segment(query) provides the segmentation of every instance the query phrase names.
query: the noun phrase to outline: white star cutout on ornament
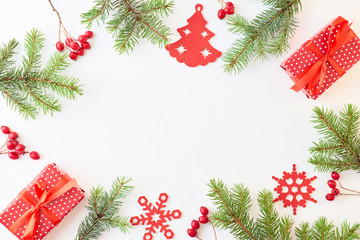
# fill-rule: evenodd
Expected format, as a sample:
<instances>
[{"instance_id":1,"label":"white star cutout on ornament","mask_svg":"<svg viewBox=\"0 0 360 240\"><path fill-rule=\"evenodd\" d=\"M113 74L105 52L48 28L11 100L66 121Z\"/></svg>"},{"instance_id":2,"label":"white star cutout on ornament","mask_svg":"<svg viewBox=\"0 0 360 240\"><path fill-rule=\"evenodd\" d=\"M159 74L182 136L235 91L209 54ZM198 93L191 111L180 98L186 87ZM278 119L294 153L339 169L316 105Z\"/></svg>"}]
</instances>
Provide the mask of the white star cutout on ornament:
<instances>
[{"instance_id":1,"label":"white star cutout on ornament","mask_svg":"<svg viewBox=\"0 0 360 240\"><path fill-rule=\"evenodd\" d=\"M201 52L201 53L204 57L204 59L210 55L212 53L206 48L202 51Z\"/></svg>"},{"instance_id":2,"label":"white star cutout on ornament","mask_svg":"<svg viewBox=\"0 0 360 240\"><path fill-rule=\"evenodd\" d=\"M210 35L205 31L200 34L203 36L204 39L207 35Z\"/></svg>"},{"instance_id":3,"label":"white star cutout on ornament","mask_svg":"<svg viewBox=\"0 0 360 240\"><path fill-rule=\"evenodd\" d=\"M184 32L186 36L192 32L187 28L188 29L184 30Z\"/></svg>"},{"instance_id":4,"label":"white star cutout on ornament","mask_svg":"<svg viewBox=\"0 0 360 240\"><path fill-rule=\"evenodd\" d=\"M176 49L179 53L180 55L186 51L188 50L184 48L182 44L177 48Z\"/></svg>"},{"instance_id":5,"label":"white star cutout on ornament","mask_svg":"<svg viewBox=\"0 0 360 240\"><path fill-rule=\"evenodd\" d=\"M160 218L161 216L161 215L156 213L152 216L152 220L155 222L157 222L162 219Z\"/></svg>"}]
</instances>

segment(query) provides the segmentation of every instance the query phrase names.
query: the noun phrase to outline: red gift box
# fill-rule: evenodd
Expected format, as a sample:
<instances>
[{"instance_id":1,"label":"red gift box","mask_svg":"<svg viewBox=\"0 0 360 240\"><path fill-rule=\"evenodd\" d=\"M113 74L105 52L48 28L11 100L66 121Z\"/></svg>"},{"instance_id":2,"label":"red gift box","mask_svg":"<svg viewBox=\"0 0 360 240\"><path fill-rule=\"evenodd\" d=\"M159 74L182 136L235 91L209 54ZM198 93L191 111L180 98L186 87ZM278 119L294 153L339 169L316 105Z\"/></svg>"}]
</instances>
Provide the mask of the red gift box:
<instances>
[{"instance_id":1,"label":"red gift box","mask_svg":"<svg viewBox=\"0 0 360 240\"><path fill-rule=\"evenodd\" d=\"M54 164L48 164L36 177L12 202L0 215L0 222L13 233L18 239L35 240L40 240L67 215L67 213L77 205L84 197L84 192L71 177L61 170Z\"/></svg>"},{"instance_id":2,"label":"red gift box","mask_svg":"<svg viewBox=\"0 0 360 240\"><path fill-rule=\"evenodd\" d=\"M360 40L350 27L348 21L339 16L328 24L309 40L304 43L300 48L283 62L281 66L288 74L295 83L292 89L298 92L302 90L309 98L316 99L321 95L334 83L351 68L354 64L360 60Z\"/></svg>"}]
</instances>

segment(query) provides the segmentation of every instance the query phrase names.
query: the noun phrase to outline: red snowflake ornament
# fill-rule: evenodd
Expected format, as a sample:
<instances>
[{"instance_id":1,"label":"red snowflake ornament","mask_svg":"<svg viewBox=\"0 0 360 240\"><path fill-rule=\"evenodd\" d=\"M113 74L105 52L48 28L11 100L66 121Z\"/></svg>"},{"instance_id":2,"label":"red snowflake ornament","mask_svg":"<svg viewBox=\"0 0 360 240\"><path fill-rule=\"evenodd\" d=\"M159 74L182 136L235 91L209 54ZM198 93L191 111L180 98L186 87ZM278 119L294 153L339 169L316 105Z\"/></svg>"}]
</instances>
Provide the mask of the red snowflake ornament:
<instances>
[{"instance_id":1,"label":"red snowflake ornament","mask_svg":"<svg viewBox=\"0 0 360 240\"><path fill-rule=\"evenodd\" d=\"M284 207L293 206L293 214L296 215L297 207L299 206L306 207L306 201L310 201L315 203L318 202L309 195L316 190L311 186L311 182L317 178L316 176L310 178L306 178L306 172L298 173L296 170L296 166L294 163L293 168L291 173L283 171L283 178L281 179L277 178L273 176L272 178L277 181L279 185L273 189L280 195L273 201L275 202L279 201L283 201Z\"/></svg>"},{"instance_id":2,"label":"red snowflake ornament","mask_svg":"<svg viewBox=\"0 0 360 240\"><path fill-rule=\"evenodd\" d=\"M201 12L203 8L202 4L197 4L195 7L196 12L194 13L192 17L187 20L189 24L177 30L181 36L181 39L174 43L166 45L166 48L169 52L172 57L176 58L178 62L183 63L190 67L195 67L199 65L206 66L209 62L213 62L223 54L214 48L210 45L209 41L215 34L206 28L205 26L207 22L204 18Z\"/></svg>"},{"instance_id":3,"label":"red snowflake ornament","mask_svg":"<svg viewBox=\"0 0 360 240\"><path fill-rule=\"evenodd\" d=\"M146 228L146 232L143 237L143 240L150 240L153 238L153 234L156 233L156 229L160 228L160 232L163 233L166 239L172 239L174 235L173 230L169 229L169 225L165 222L180 218L182 214L179 210L169 211L171 210L164 210L166 203L168 199L168 195L165 193L161 193L158 200L155 204L156 206L149 202L147 198L144 196L139 197L138 202L143 208L145 215L141 214L140 216L131 217L130 222L133 226L138 225L150 225Z\"/></svg>"}]
</instances>

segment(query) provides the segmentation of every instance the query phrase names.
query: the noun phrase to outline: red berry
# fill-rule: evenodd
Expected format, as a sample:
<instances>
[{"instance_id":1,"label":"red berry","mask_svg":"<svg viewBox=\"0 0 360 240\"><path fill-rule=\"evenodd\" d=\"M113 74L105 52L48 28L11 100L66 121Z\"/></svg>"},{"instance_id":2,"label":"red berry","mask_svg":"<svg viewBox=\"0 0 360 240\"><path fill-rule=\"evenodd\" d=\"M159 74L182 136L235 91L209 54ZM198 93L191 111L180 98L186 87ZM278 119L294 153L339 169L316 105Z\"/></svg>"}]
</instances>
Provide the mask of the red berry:
<instances>
[{"instance_id":1,"label":"red berry","mask_svg":"<svg viewBox=\"0 0 360 240\"><path fill-rule=\"evenodd\" d=\"M200 223L205 224L209 221L207 216L200 216L198 220L199 220Z\"/></svg>"},{"instance_id":2,"label":"red berry","mask_svg":"<svg viewBox=\"0 0 360 240\"><path fill-rule=\"evenodd\" d=\"M192 229L196 230L200 228L200 224L197 220L193 220L191 223L191 225Z\"/></svg>"},{"instance_id":3,"label":"red berry","mask_svg":"<svg viewBox=\"0 0 360 240\"><path fill-rule=\"evenodd\" d=\"M233 8L234 10L234 4L231 2L227 2L226 4L226 8Z\"/></svg>"},{"instance_id":4,"label":"red berry","mask_svg":"<svg viewBox=\"0 0 360 240\"><path fill-rule=\"evenodd\" d=\"M81 45L82 48L86 50L90 49L91 47L90 43L86 42L82 42Z\"/></svg>"},{"instance_id":5,"label":"red berry","mask_svg":"<svg viewBox=\"0 0 360 240\"><path fill-rule=\"evenodd\" d=\"M1 128L1 132L5 134L9 134L11 132L9 127L5 126L2 126Z\"/></svg>"},{"instance_id":6,"label":"red berry","mask_svg":"<svg viewBox=\"0 0 360 240\"><path fill-rule=\"evenodd\" d=\"M331 201L333 201L335 198L336 197L332 194L328 194L325 196L326 200Z\"/></svg>"},{"instance_id":7,"label":"red berry","mask_svg":"<svg viewBox=\"0 0 360 240\"><path fill-rule=\"evenodd\" d=\"M76 61L78 56L76 52L70 52L69 55L70 59L74 60L75 61Z\"/></svg>"},{"instance_id":8,"label":"red berry","mask_svg":"<svg viewBox=\"0 0 360 240\"><path fill-rule=\"evenodd\" d=\"M72 42L75 41L71 38L67 38L65 41L66 46L70 47Z\"/></svg>"},{"instance_id":9,"label":"red berry","mask_svg":"<svg viewBox=\"0 0 360 240\"><path fill-rule=\"evenodd\" d=\"M196 230L192 229L187 229L187 232L190 237L195 237L197 234Z\"/></svg>"},{"instance_id":10,"label":"red berry","mask_svg":"<svg viewBox=\"0 0 360 240\"><path fill-rule=\"evenodd\" d=\"M78 54L76 55L83 56L85 52L83 48L80 48L76 53Z\"/></svg>"},{"instance_id":11,"label":"red berry","mask_svg":"<svg viewBox=\"0 0 360 240\"><path fill-rule=\"evenodd\" d=\"M13 160L17 160L19 156L18 155L16 152L12 151L10 152L8 152L8 154L9 158Z\"/></svg>"},{"instance_id":12,"label":"red berry","mask_svg":"<svg viewBox=\"0 0 360 240\"><path fill-rule=\"evenodd\" d=\"M7 143L6 145L8 150L14 150L18 144L18 141L14 140L12 140L10 139Z\"/></svg>"},{"instance_id":13,"label":"red berry","mask_svg":"<svg viewBox=\"0 0 360 240\"><path fill-rule=\"evenodd\" d=\"M229 15L235 14L234 13L234 8L226 7L225 9L225 13Z\"/></svg>"},{"instance_id":14,"label":"red berry","mask_svg":"<svg viewBox=\"0 0 360 240\"><path fill-rule=\"evenodd\" d=\"M327 183L330 188L335 188L337 184L336 183L334 180L328 180L328 182Z\"/></svg>"},{"instance_id":15,"label":"red berry","mask_svg":"<svg viewBox=\"0 0 360 240\"><path fill-rule=\"evenodd\" d=\"M60 41L59 40L56 44L56 49L61 52L62 51L64 50L64 44Z\"/></svg>"},{"instance_id":16,"label":"red berry","mask_svg":"<svg viewBox=\"0 0 360 240\"><path fill-rule=\"evenodd\" d=\"M25 146L23 144L19 144L15 147L15 151L17 154L21 154L21 155L25 153Z\"/></svg>"},{"instance_id":17,"label":"red berry","mask_svg":"<svg viewBox=\"0 0 360 240\"><path fill-rule=\"evenodd\" d=\"M226 15L225 10L224 9L220 9L218 12L218 18L220 19L224 19Z\"/></svg>"},{"instance_id":18,"label":"red berry","mask_svg":"<svg viewBox=\"0 0 360 240\"><path fill-rule=\"evenodd\" d=\"M200 213L204 216L208 215L209 212L207 208L203 206L200 208Z\"/></svg>"},{"instance_id":19,"label":"red berry","mask_svg":"<svg viewBox=\"0 0 360 240\"><path fill-rule=\"evenodd\" d=\"M70 47L75 51L79 50L80 48L80 46L77 42L73 41L72 43L71 41Z\"/></svg>"},{"instance_id":20,"label":"red berry","mask_svg":"<svg viewBox=\"0 0 360 240\"><path fill-rule=\"evenodd\" d=\"M81 42L86 42L88 39L89 38L85 35L81 35L78 37L78 41Z\"/></svg>"},{"instance_id":21,"label":"red berry","mask_svg":"<svg viewBox=\"0 0 360 240\"><path fill-rule=\"evenodd\" d=\"M91 31L87 31L84 33L85 37L86 35L88 39L92 38L93 36L93 32Z\"/></svg>"},{"instance_id":22,"label":"red berry","mask_svg":"<svg viewBox=\"0 0 360 240\"><path fill-rule=\"evenodd\" d=\"M11 132L8 134L8 138L12 140L16 140L18 138L18 134L15 132Z\"/></svg>"},{"instance_id":23,"label":"red berry","mask_svg":"<svg viewBox=\"0 0 360 240\"><path fill-rule=\"evenodd\" d=\"M340 174L338 172L334 171L331 173L331 178L334 180L338 180L340 178Z\"/></svg>"},{"instance_id":24,"label":"red berry","mask_svg":"<svg viewBox=\"0 0 360 240\"><path fill-rule=\"evenodd\" d=\"M340 190L337 188L333 188L331 192L331 194L335 196L340 194Z\"/></svg>"},{"instance_id":25,"label":"red berry","mask_svg":"<svg viewBox=\"0 0 360 240\"><path fill-rule=\"evenodd\" d=\"M36 160L40 159L40 155L35 151L32 151L30 154L30 158L34 159L32 160Z\"/></svg>"}]
</instances>

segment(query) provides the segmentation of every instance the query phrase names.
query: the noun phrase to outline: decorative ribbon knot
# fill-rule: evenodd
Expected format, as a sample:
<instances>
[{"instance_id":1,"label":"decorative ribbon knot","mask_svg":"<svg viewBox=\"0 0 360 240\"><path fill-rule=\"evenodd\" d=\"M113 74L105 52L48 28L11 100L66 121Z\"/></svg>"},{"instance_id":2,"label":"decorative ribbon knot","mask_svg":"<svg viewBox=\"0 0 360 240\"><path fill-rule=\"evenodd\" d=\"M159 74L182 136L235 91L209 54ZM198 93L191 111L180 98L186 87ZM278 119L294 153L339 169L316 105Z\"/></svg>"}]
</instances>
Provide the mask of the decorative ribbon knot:
<instances>
[{"instance_id":1,"label":"decorative ribbon knot","mask_svg":"<svg viewBox=\"0 0 360 240\"><path fill-rule=\"evenodd\" d=\"M348 23L348 21L340 17L331 24L328 34L327 48L325 50L325 54L322 53L312 40L307 41L303 46L308 49L316 55L320 59L295 77L298 79L291 89L297 92L301 90L306 86L313 97L317 92L323 85L325 80L326 74L326 67L328 62L340 77L346 72L333 58L336 51L341 47L356 37L355 33L350 29L351 24ZM334 35L333 30L339 24L339 28ZM316 89L316 84L318 86Z\"/></svg>"},{"instance_id":2,"label":"decorative ribbon knot","mask_svg":"<svg viewBox=\"0 0 360 240\"><path fill-rule=\"evenodd\" d=\"M40 211L49 219L49 221L55 225L57 225L60 221L59 217L57 216L45 206L45 205L67 192L77 184L75 179L70 179L63 177L60 181L56 183L53 187L46 191L46 185L41 182L36 182L34 186L37 199L36 199L25 189L20 193L19 197L24 201L32 206L19 218L8 228L14 235L22 226L26 226L23 237L23 240L34 240L39 221Z\"/></svg>"}]
</instances>

